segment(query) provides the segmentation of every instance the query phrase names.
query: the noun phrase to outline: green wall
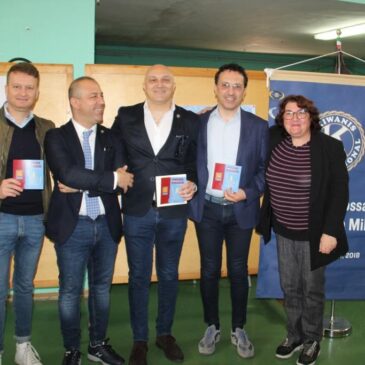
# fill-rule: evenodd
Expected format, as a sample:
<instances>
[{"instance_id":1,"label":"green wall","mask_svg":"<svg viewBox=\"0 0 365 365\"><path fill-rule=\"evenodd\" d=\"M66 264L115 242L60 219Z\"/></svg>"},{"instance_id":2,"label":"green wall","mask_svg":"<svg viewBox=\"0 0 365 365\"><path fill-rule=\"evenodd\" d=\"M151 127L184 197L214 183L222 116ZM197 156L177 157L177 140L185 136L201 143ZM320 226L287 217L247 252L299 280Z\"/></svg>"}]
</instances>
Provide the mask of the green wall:
<instances>
[{"instance_id":1,"label":"green wall","mask_svg":"<svg viewBox=\"0 0 365 365\"><path fill-rule=\"evenodd\" d=\"M58 63L73 64L75 78L84 74L84 63L94 63L95 33L95 0L64 0L60 1L52 0L0 0L0 62L6 62L15 57L25 58L35 63Z\"/></svg>"},{"instance_id":2,"label":"green wall","mask_svg":"<svg viewBox=\"0 0 365 365\"><path fill-rule=\"evenodd\" d=\"M215 68L225 63L236 62L251 70L262 70L267 67L275 68L310 58L312 56L251 53L190 49L168 48L135 47L127 45L113 45L99 44L95 45L95 0L0 0L0 62L6 62L15 57L22 57L37 63L58 63L74 64L75 78L84 74L84 65L93 63L106 64L125 64L148 65L161 63L172 66L209 67ZM328 57L289 68L291 70L297 70L317 72L333 72L335 63L334 57ZM364 64L350 59L345 59L346 64L353 74L365 74Z\"/></svg>"},{"instance_id":3,"label":"green wall","mask_svg":"<svg viewBox=\"0 0 365 365\"><path fill-rule=\"evenodd\" d=\"M95 63L100 64L124 64L149 65L159 63L165 64L170 66L203 67L215 68L225 63L235 62L243 65L246 69L253 70L263 70L266 68L276 68L314 57L309 55L285 55L275 54L253 53L233 52L214 50L180 49L182 48L159 48L106 45L97 44L95 50ZM288 68L288 70L295 70L317 72L333 72L334 70L336 61L334 56L330 56L313 61ZM346 58L345 63L352 73L357 74L365 74L365 67L363 63Z\"/></svg>"}]
</instances>

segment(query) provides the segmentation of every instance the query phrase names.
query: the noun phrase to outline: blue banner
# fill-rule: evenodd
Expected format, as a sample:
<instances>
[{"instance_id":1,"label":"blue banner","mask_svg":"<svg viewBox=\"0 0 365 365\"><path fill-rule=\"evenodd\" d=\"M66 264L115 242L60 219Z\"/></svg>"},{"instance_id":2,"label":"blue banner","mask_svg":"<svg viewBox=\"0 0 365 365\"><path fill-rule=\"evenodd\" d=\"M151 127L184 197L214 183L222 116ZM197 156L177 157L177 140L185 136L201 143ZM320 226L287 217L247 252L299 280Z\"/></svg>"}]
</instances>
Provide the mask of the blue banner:
<instances>
[{"instance_id":1,"label":"blue banner","mask_svg":"<svg viewBox=\"0 0 365 365\"><path fill-rule=\"evenodd\" d=\"M364 131L365 125L365 78L360 76L356 79L361 79L364 86L351 84L355 76L328 75L329 82L316 82L316 74L311 74L313 82L274 80L270 81L270 91L269 124L273 125L278 105L283 97L292 94L300 94L314 101L321 114L321 123L323 132L335 138L342 140L347 156L346 162L350 177L350 198L344 223L347 232L349 243L349 251L347 255L326 267L326 299L365 299L365 163L364 159L365 143ZM260 242L260 258L257 291L257 298L282 298L283 294L280 288L278 270L275 235L267 246ZM339 82L333 83L334 78Z\"/></svg>"}]
</instances>

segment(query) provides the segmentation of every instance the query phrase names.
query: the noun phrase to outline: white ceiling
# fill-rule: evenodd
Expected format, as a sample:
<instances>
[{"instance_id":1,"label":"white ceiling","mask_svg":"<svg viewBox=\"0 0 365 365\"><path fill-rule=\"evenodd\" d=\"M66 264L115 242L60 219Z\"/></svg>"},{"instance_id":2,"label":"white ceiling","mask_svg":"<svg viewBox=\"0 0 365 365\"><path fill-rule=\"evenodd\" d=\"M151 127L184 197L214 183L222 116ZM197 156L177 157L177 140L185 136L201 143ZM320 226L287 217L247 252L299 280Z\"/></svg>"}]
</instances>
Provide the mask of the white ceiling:
<instances>
[{"instance_id":1,"label":"white ceiling","mask_svg":"<svg viewBox=\"0 0 365 365\"><path fill-rule=\"evenodd\" d=\"M320 41L313 38L314 33L365 22L365 0L248 0L96 0L96 44L113 44L154 47L177 47L247 52L293 54L320 55L335 51L335 41ZM343 39L343 51L365 59L365 35Z\"/></svg>"}]
</instances>

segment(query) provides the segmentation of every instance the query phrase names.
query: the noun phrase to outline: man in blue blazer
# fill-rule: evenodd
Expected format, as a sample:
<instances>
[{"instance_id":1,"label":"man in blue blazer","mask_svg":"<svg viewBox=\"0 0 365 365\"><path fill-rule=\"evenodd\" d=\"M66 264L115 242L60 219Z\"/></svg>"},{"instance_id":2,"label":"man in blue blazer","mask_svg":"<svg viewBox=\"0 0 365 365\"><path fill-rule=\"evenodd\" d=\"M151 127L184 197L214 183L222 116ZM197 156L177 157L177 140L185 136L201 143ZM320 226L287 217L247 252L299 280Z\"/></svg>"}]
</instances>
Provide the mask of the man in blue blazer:
<instances>
[{"instance_id":1,"label":"man in blue blazer","mask_svg":"<svg viewBox=\"0 0 365 365\"><path fill-rule=\"evenodd\" d=\"M85 270L88 269L89 291L89 333L88 360L110 365L122 365L124 361L107 342L106 337L109 309L110 290L118 244L122 235L121 211L117 195L119 187L126 191L133 185L133 176L127 172L120 142L109 129L101 126L105 106L103 94L97 82L89 77L82 77L73 81L69 88L69 97L72 114L72 119L61 127L53 130L46 135L45 144L46 157L55 182L50 202L46 227L46 234L55 244L59 274L59 306L62 334L66 351L64 355L63 365L77 365L81 364L80 341L80 297L83 287Z\"/></svg>"},{"instance_id":2,"label":"man in blue blazer","mask_svg":"<svg viewBox=\"0 0 365 365\"><path fill-rule=\"evenodd\" d=\"M220 340L220 328L218 308L218 290L221 268L223 240L226 241L228 274L231 286L232 318L231 343L235 345L240 356L246 358L254 356L254 348L245 331L248 288L247 260L253 227L257 224L260 196L264 190L264 173L267 156L268 134L267 122L252 114L244 111L240 107L245 96L248 78L244 69L236 64L228 64L220 67L215 76L215 93L218 103L217 107L201 116L197 150L198 191L190 204L191 210L190 218L194 220L198 239L201 259L201 279L200 283L204 312L204 319L208 326L198 348L200 353L205 355L212 354L215 350L215 344ZM231 169L236 170L238 165L242 169L230 178L237 181L238 186L230 185L225 189L224 175Z\"/></svg>"}]
</instances>

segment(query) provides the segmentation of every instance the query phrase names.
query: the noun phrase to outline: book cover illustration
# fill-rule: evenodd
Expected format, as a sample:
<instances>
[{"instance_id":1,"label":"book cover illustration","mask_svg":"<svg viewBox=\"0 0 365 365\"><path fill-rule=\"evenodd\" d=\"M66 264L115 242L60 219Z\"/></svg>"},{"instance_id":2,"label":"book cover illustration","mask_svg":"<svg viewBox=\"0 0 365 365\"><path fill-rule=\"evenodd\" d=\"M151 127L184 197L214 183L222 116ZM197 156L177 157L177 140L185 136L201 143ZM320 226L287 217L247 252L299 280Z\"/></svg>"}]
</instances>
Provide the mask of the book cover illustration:
<instances>
[{"instance_id":1,"label":"book cover illustration","mask_svg":"<svg viewBox=\"0 0 365 365\"><path fill-rule=\"evenodd\" d=\"M242 166L224 164L220 163L215 163L214 174L212 184L212 189L225 191L231 188L232 192L237 192L239 188L239 183L240 181Z\"/></svg>"},{"instance_id":2,"label":"book cover illustration","mask_svg":"<svg viewBox=\"0 0 365 365\"><path fill-rule=\"evenodd\" d=\"M186 181L186 177L185 173L180 175L174 175L156 176L156 190L157 206L160 207L174 205L186 204L187 203L179 194L179 190Z\"/></svg>"},{"instance_id":3,"label":"book cover illustration","mask_svg":"<svg viewBox=\"0 0 365 365\"><path fill-rule=\"evenodd\" d=\"M21 183L23 189L32 190L44 190L44 160L13 160L13 177Z\"/></svg>"}]
</instances>

